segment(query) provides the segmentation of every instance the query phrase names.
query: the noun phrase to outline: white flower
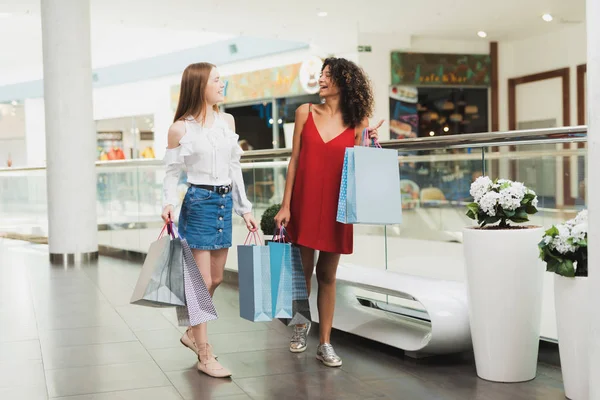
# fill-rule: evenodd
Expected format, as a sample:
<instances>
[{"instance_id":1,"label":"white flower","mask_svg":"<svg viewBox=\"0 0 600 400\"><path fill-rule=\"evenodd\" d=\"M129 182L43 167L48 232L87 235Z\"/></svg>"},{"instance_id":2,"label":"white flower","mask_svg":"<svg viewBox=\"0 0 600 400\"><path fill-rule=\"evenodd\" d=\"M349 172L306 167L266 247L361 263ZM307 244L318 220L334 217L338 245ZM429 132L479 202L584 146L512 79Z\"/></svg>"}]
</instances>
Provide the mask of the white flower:
<instances>
[{"instance_id":1,"label":"white flower","mask_svg":"<svg viewBox=\"0 0 600 400\"><path fill-rule=\"evenodd\" d=\"M538 204L538 200L537 195L531 202L532 206L536 208L537 208Z\"/></svg>"},{"instance_id":2,"label":"white flower","mask_svg":"<svg viewBox=\"0 0 600 400\"><path fill-rule=\"evenodd\" d=\"M473 197L475 202L479 202L484 195L489 192L492 187L493 183L490 178L486 176L483 176L478 178L471 184L470 193Z\"/></svg>"},{"instance_id":3,"label":"white flower","mask_svg":"<svg viewBox=\"0 0 600 400\"><path fill-rule=\"evenodd\" d=\"M499 202L502 208L506 210L513 211L520 207L523 199L525 195L525 187L521 184L514 183L510 186L500 190L500 200Z\"/></svg>"},{"instance_id":4,"label":"white flower","mask_svg":"<svg viewBox=\"0 0 600 400\"><path fill-rule=\"evenodd\" d=\"M584 211L579 212L577 216L576 216L574 220L574 224L577 225L585 222L586 224L588 220L588 211L586 210L582 210Z\"/></svg>"},{"instance_id":5,"label":"white flower","mask_svg":"<svg viewBox=\"0 0 600 400\"><path fill-rule=\"evenodd\" d=\"M500 194L492 191L483 195L479 202L479 206L482 211L488 215L492 217L496 215L496 210L495 208L500 198Z\"/></svg>"},{"instance_id":6,"label":"white flower","mask_svg":"<svg viewBox=\"0 0 600 400\"><path fill-rule=\"evenodd\" d=\"M553 237L548 235L547 235L543 237L543 240L546 245L548 245L553 241Z\"/></svg>"},{"instance_id":7,"label":"white flower","mask_svg":"<svg viewBox=\"0 0 600 400\"><path fill-rule=\"evenodd\" d=\"M582 240L586 237L588 229L588 223L586 222L581 222L573 227L571 230L571 235L574 241L578 242L578 241Z\"/></svg>"},{"instance_id":8,"label":"white flower","mask_svg":"<svg viewBox=\"0 0 600 400\"><path fill-rule=\"evenodd\" d=\"M558 235L554 237L552 243L549 245L551 249L555 249L561 254L565 254L571 252L575 252L578 247L569 242L571 238L571 233L568 225L564 224L560 224L556 226L558 231Z\"/></svg>"}]
</instances>

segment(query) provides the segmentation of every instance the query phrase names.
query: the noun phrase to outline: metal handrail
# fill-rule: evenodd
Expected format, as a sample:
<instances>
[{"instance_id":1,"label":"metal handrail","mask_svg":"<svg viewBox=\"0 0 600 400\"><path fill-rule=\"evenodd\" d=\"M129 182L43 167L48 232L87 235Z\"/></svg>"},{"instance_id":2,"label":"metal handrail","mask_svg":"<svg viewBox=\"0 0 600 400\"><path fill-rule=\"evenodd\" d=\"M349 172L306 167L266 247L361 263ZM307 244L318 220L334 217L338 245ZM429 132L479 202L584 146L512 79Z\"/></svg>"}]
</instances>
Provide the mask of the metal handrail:
<instances>
[{"instance_id":1,"label":"metal handrail","mask_svg":"<svg viewBox=\"0 0 600 400\"><path fill-rule=\"evenodd\" d=\"M384 141L380 143L382 147L396 150L403 152L425 150L435 150L459 148L480 148L492 146L503 146L514 145L583 142L587 142L587 126L568 127L509 131L503 132L492 132L417 138ZM242 162L248 162L287 158L291 156L291 149L272 149L247 151L242 156ZM97 167L150 166L163 164L161 160L146 160L137 159L133 160L105 161L96 162ZM0 168L0 172L29 171L36 171L45 170L46 166L32 166L34 167Z\"/></svg>"}]
</instances>

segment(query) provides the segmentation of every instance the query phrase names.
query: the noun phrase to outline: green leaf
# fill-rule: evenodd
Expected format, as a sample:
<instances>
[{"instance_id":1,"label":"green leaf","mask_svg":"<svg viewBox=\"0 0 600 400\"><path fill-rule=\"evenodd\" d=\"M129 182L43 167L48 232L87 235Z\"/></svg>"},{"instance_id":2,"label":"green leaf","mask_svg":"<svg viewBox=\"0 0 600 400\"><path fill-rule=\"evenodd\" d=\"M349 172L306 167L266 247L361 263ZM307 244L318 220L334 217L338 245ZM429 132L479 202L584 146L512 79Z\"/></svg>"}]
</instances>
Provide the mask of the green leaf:
<instances>
[{"instance_id":1,"label":"green leaf","mask_svg":"<svg viewBox=\"0 0 600 400\"><path fill-rule=\"evenodd\" d=\"M489 217L491 216L486 216L485 221L486 224L494 224L498 222L502 219L500 216L496 215L497 216Z\"/></svg>"},{"instance_id":2,"label":"green leaf","mask_svg":"<svg viewBox=\"0 0 600 400\"><path fill-rule=\"evenodd\" d=\"M515 215L515 211L507 210L503 210L504 215L508 218L513 217Z\"/></svg>"},{"instance_id":3,"label":"green leaf","mask_svg":"<svg viewBox=\"0 0 600 400\"><path fill-rule=\"evenodd\" d=\"M537 208L530 204L528 204L525 208L527 214L536 214L538 212Z\"/></svg>"},{"instance_id":4,"label":"green leaf","mask_svg":"<svg viewBox=\"0 0 600 400\"><path fill-rule=\"evenodd\" d=\"M546 271L555 273L557 270L560 263L557 261L553 259L549 259L551 260L545 260L546 262Z\"/></svg>"},{"instance_id":5,"label":"green leaf","mask_svg":"<svg viewBox=\"0 0 600 400\"><path fill-rule=\"evenodd\" d=\"M522 219L523 218L528 218L527 215L527 213L524 207L518 207L515 213L515 217L518 218Z\"/></svg>"},{"instance_id":6,"label":"green leaf","mask_svg":"<svg viewBox=\"0 0 600 400\"><path fill-rule=\"evenodd\" d=\"M472 210L477 213L479 212L479 205L475 202L473 202L466 205L467 209Z\"/></svg>"},{"instance_id":7,"label":"green leaf","mask_svg":"<svg viewBox=\"0 0 600 400\"><path fill-rule=\"evenodd\" d=\"M558 235L559 233L559 232L556 226L553 225L550 229L548 229L545 233L546 236L550 236L554 237Z\"/></svg>"},{"instance_id":8,"label":"green leaf","mask_svg":"<svg viewBox=\"0 0 600 400\"><path fill-rule=\"evenodd\" d=\"M569 277L574 277L575 275L575 271L573 263L571 260L563 260L562 262L558 264L556 271L556 273L562 276Z\"/></svg>"}]
</instances>

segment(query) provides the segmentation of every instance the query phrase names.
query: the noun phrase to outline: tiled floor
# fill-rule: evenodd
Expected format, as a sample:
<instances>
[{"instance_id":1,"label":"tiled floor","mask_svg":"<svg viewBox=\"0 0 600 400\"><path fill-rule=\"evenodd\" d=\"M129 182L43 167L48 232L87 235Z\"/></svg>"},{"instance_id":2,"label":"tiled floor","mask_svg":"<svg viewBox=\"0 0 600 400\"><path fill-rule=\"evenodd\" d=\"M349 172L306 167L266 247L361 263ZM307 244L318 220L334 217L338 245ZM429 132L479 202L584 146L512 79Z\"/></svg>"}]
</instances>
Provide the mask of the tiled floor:
<instances>
[{"instance_id":1,"label":"tiled floor","mask_svg":"<svg viewBox=\"0 0 600 400\"><path fill-rule=\"evenodd\" d=\"M339 333L334 333L336 348L345 361L341 369L326 369L314 359L317 337L310 337L310 350L303 354L292 354L287 350L289 331L279 322L254 324L238 318L237 294L234 288L225 286L218 290L215 302L221 318L210 325L211 341L221 362L234 372L233 380L216 380L196 372L193 354L179 343L181 329L176 326L174 311L129 306L129 298L140 268L139 264L103 257L94 265L66 268L49 266L46 246L0 239L0 400L68 399L75 400L128 400L221 399L225 400L262 399L404 399L408 400L459 399L503 400L538 399L564 399L560 370L551 364L540 363L538 377L534 381L520 384L498 384L480 380L476 376L472 355L439 358L417 361L402 356L401 352ZM555 349L543 352L543 359L556 360Z\"/></svg>"}]
</instances>

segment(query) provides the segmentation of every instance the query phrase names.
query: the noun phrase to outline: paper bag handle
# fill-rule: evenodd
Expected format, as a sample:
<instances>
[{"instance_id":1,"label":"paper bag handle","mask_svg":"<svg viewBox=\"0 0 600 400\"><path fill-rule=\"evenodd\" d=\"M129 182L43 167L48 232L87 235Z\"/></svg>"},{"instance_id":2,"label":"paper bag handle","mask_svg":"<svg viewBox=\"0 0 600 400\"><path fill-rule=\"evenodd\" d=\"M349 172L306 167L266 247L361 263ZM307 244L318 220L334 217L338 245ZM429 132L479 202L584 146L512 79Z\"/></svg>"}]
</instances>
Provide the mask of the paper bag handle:
<instances>
[{"instance_id":1,"label":"paper bag handle","mask_svg":"<svg viewBox=\"0 0 600 400\"><path fill-rule=\"evenodd\" d=\"M368 128L363 129L362 138L362 142L364 146L368 147L372 146L378 148L382 148L382 147L379 142L376 138L370 139L369 138ZM370 141L371 143L368 142Z\"/></svg>"}]
</instances>

